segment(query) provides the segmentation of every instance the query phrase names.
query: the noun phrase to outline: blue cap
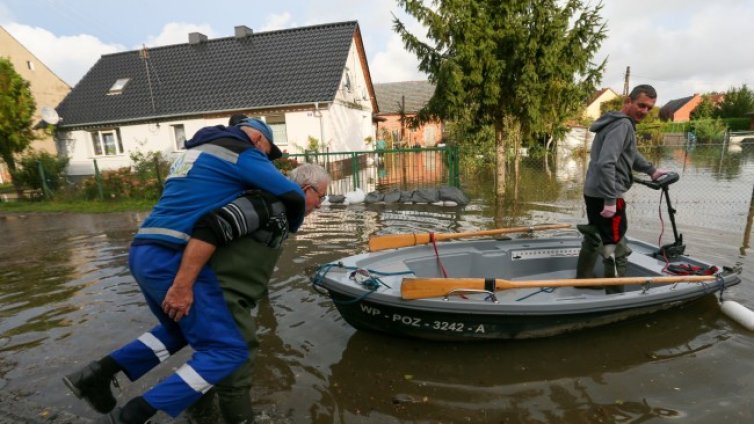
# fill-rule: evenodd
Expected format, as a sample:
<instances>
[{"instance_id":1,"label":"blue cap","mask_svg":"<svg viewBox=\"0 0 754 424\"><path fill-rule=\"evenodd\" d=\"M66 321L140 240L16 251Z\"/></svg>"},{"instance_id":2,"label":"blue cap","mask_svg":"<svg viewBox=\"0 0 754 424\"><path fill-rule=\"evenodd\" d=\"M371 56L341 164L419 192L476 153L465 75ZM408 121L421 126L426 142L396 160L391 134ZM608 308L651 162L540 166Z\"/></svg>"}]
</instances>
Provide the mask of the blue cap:
<instances>
[{"instance_id":1,"label":"blue cap","mask_svg":"<svg viewBox=\"0 0 754 424\"><path fill-rule=\"evenodd\" d=\"M270 142L271 146L271 152L267 155L270 160L274 160L282 157L282 153L280 149L274 144L273 133L271 127L263 121L259 119L255 118L245 118L236 125L240 127L247 126L257 130Z\"/></svg>"}]
</instances>

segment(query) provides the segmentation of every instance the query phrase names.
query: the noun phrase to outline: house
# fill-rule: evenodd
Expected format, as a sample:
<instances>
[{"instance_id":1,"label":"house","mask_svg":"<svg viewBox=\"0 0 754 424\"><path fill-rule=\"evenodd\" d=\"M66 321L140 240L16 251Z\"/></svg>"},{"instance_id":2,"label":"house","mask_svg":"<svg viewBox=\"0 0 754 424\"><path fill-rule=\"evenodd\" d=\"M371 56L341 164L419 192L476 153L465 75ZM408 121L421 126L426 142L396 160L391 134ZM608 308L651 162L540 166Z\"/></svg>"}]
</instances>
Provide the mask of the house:
<instances>
[{"instance_id":1,"label":"house","mask_svg":"<svg viewBox=\"0 0 754 424\"><path fill-rule=\"evenodd\" d=\"M583 114L584 119L597 120L602 114L601 109L601 105L614 99L620 97L615 91L610 88L603 88L594 94L588 102Z\"/></svg>"},{"instance_id":2,"label":"house","mask_svg":"<svg viewBox=\"0 0 754 424\"><path fill-rule=\"evenodd\" d=\"M410 118L416 116L417 112L425 106L434 93L436 87L428 81L408 81L404 82L383 83L374 85L379 111L376 115L376 127L375 132L377 140L386 140L388 148L402 146L414 146L419 145L429 147L434 146L441 142L443 133L443 124L440 120L426 123L417 128L412 128L405 121L401 122L401 115Z\"/></svg>"},{"instance_id":3,"label":"house","mask_svg":"<svg viewBox=\"0 0 754 424\"><path fill-rule=\"evenodd\" d=\"M36 104L36 111L33 117L37 123L36 128L41 127L41 112L43 108L47 110L56 106L70 92L71 88L32 53L2 27L0 27L0 56L8 58L18 74L30 84L30 89ZM37 139L32 142L30 148L55 154L56 148L53 137L41 129L36 129L35 134ZM0 183L9 181L9 177L5 163L0 162Z\"/></svg>"},{"instance_id":4,"label":"house","mask_svg":"<svg viewBox=\"0 0 754 424\"><path fill-rule=\"evenodd\" d=\"M694 95L677 99L671 100L661 107L659 115L662 120L676 122L686 122L690 120L691 114L702 101L703 100L702 96L698 94L694 94Z\"/></svg>"},{"instance_id":5,"label":"house","mask_svg":"<svg viewBox=\"0 0 754 424\"><path fill-rule=\"evenodd\" d=\"M236 26L234 36L210 40L201 33L188 34L188 43L103 55L56 109L61 119L58 135L70 157L69 176L92 175L96 158L99 169L115 169L131 165L130 152L161 151L169 156L183 148L183 141L204 126L227 124L230 116L240 113L261 118L272 127L276 144L284 151L295 153L311 148L315 141L319 150L344 151L365 149L365 137L372 135L372 116L377 106L359 26L356 20L257 33L245 26Z\"/></svg>"}]
</instances>

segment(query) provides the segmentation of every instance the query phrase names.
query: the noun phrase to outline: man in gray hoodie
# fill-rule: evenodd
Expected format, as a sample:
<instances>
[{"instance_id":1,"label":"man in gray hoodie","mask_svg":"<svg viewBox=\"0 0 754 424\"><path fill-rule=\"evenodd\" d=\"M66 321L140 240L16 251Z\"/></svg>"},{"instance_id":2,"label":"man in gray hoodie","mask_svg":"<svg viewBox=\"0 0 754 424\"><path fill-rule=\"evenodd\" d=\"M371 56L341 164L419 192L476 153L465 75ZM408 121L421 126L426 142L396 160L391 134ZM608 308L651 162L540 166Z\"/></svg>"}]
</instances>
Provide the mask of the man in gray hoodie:
<instances>
[{"instance_id":1,"label":"man in gray hoodie","mask_svg":"<svg viewBox=\"0 0 754 424\"><path fill-rule=\"evenodd\" d=\"M667 173L665 169L657 169L638 152L637 147L635 125L645 118L655 105L657 94L654 88L648 85L638 85L631 92L619 112L612 111L606 113L593 123L589 131L596 133L591 150L590 160L584 186L584 195L589 225L579 225L578 229L584 235L577 265L577 278L594 278L594 267L598 258L602 256L606 277L624 276L630 250L627 245L624 236L627 230L626 205L623 197L633 184L632 171L647 173L654 180ZM615 286L608 286L608 292L621 292L623 287Z\"/></svg>"}]
</instances>

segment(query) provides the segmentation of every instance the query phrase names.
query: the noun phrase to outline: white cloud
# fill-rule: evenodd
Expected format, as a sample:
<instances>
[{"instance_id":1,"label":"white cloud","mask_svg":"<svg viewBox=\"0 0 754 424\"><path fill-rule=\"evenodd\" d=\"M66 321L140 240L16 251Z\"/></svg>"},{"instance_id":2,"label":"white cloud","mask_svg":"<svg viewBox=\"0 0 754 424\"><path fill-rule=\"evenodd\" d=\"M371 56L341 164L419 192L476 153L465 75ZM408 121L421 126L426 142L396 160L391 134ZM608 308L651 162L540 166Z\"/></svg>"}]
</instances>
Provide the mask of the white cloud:
<instances>
[{"instance_id":1,"label":"white cloud","mask_svg":"<svg viewBox=\"0 0 754 424\"><path fill-rule=\"evenodd\" d=\"M36 56L57 75L71 86L75 85L102 55L124 50L124 46L113 44L106 44L91 35L83 34L68 36L57 36L45 29L12 23L4 26L8 32Z\"/></svg>"},{"instance_id":2,"label":"white cloud","mask_svg":"<svg viewBox=\"0 0 754 424\"><path fill-rule=\"evenodd\" d=\"M370 72L374 83L379 83L403 81L416 80L426 80L427 78L422 72L418 70L418 61L415 55L405 50L402 40L398 34L393 34L390 38L385 50L377 53L373 57L370 61Z\"/></svg>"},{"instance_id":3,"label":"white cloud","mask_svg":"<svg viewBox=\"0 0 754 424\"><path fill-rule=\"evenodd\" d=\"M655 85L659 94L659 105L672 99L711 91L725 91L730 88L754 83L754 57L746 53L748 40L754 39L754 3L734 0L723 0L716 2L671 0L660 2L637 0L628 5L623 2L609 2L603 15L608 16L608 38L603 45L601 57L609 56L603 84L621 92L626 65L631 67L630 85L646 82Z\"/></svg>"},{"instance_id":4,"label":"white cloud","mask_svg":"<svg viewBox=\"0 0 754 424\"><path fill-rule=\"evenodd\" d=\"M219 37L209 25L201 25L188 23L172 22L164 25L160 33L156 36L151 36L147 38L146 45L149 47L188 43L188 34L192 32L198 32L204 34L210 39ZM138 49L143 46L134 46L134 49Z\"/></svg>"},{"instance_id":5,"label":"white cloud","mask_svg":"<svg viewBox=\"0 0 754 424\"><path fill-rule=\"evenodd\" d=\"M284 12L280 14L272 14L267 16L266 22L260 31L270 31L284 29L298 26L292 20L292 15L288 12Z\"/></svg>"}]
</instances>

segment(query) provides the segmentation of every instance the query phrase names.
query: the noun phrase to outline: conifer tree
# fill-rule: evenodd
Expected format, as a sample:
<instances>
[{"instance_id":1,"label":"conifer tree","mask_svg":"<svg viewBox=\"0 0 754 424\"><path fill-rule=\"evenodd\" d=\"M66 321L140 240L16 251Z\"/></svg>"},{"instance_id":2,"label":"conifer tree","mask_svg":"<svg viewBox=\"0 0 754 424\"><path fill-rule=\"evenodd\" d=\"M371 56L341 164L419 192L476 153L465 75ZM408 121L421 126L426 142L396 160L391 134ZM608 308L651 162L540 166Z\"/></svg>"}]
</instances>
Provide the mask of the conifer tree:
<instances>
[{"instance_id":1,"label":"conifer tree","mask_svg":"<svg viewBox=\"0 0 754 424\"><path fill-rule=\"evenodd\" d=\"M592 60L607 33L599 12L603 5L590 6L581 0L435 0L430 4L421 0L398 0L398 4L426 28L428 42L409 32L403 22L395 17L394 28L401 36L406 48L418 57L420 70L426 73L437 89L426 106L418 115L419 120L434 118L451 119L471 113L478 125L492 125L495 130L497 192L500 197L505 194L508 153L513 152L517 166L520 143L539 134L551 134L562 129L564 122L578 113L600 82L605 63L595 64Z\"/></svg>"}]
</instances>

